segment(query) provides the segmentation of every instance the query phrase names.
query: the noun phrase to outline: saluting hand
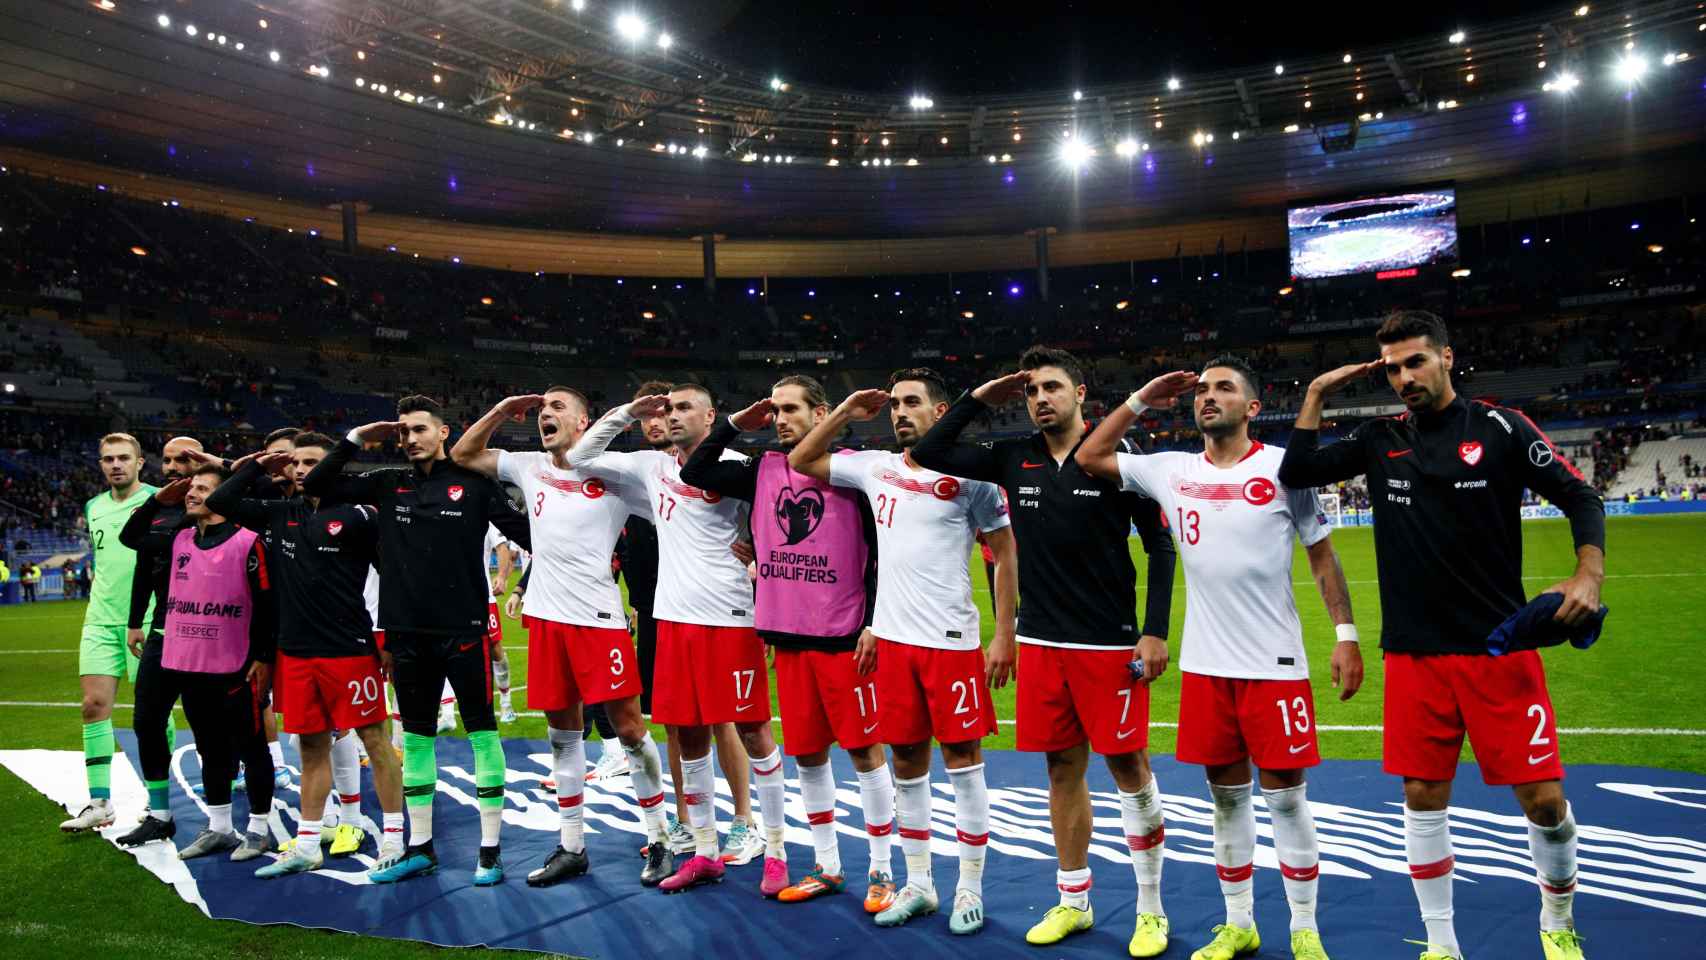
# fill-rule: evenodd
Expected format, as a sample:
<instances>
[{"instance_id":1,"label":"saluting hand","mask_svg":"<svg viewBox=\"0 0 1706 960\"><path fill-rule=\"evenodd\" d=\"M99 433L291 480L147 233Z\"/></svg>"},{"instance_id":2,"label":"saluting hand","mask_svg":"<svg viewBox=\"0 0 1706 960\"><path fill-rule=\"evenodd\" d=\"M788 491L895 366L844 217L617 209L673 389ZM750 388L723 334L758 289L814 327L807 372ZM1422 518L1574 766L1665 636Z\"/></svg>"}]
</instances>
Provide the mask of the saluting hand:
<instances>
[{"instance_id":1,"label":"saluting hand","mask_svg":"<svg viewBox=\"0 0 1706 960\"><path fill-rule=\"evenodd\" d=\"M731 417L732 424L743 432L756 431L770 425L774 420L774 405L771 399L766 397L748 406Z\"/></svg>"},{"instance_id":2,"label":"saluting hand","mask_svg":"<svg viewBox=\"0 0 1706 960\"><path fill-rule=\"evenodd\" d=\"M1372 361L1345 365L1317 376L1311 383L1309 390L1324 395L1334 393L1346 385L1363 378L1384 366L1384 360L1377 359Z\"/></svg>"},{"instance_id":3,"label":"saluting hand","mask_svg":"<svg viewBox=\"0 0 1706 960\"><path fill-rule=\"evenodd\" d=\"M664 415L669 409L668 395L652 395L635 399L628 406L629 413L636 419L645 419Z\"/></svg>"},{"instance_id":4,"label":"saluting hand","mask_svg":"<svg viewBox=\"0 0 1706 960\"><path fill-rule=\"evenodd\" d=\"M1179 370L1153 379L1137 392L1139 402L1148 407L1155 409L1166 409L1172 407L1176 399L1195 389L1198 379L1197 373L1191 371Z\"/></svg>"},{"instance_id":5,"label":"saluting hand","mask_svg":"<svg viewBox=\"0 0 1706 960\"><path fill-rule=\"evenodd\" d=\"M381 442L388 436L400 436L403 426L402 421L378 421L363 425L352 431L357 441L364 446Z\"/></svg>"},{"instance_id":6,"label":"saluting hand","mask_svg":"<svg viewBox=\"0 0 1706 960\"><path fill-rule=\"evenodd\" d=\"M1032 371L1020 370L988 381L975 389L972 393L973 397L983 403L992 407L1000 407L1014 399L1024 395L1025 389L1032 377Z\"/></svg>"},{"instance_id":7,"label":"saluting hand","mask_svg":"<svg viewBox=\"0 0 1706 960\"><path fill-rule=\"evenodd\" d=\"M507 397L499 402L496 408L505 418L520 422L530 410L543 405L544 399L542 395L533 394Z\"/></svg>"},{"instance_id":8,"label":"saluting hand","mask_svg":"<svg viewBox=\"0 0 1706 960\"><path fill-rule=\"evenodd\" d=\"M183 502L191 483L191 478L179 478L166 485L155 494L155 500L162 505L175 505Z\"/></svg>"},{"instance_id":9,"label":"saluting hand","mask_svg":"<svg viewBox=\"0 0 1706 960\"><path fill-rule=\"evenodd\" d=\"M885 389L868 389L858 391L848 396L838 408L853 420L860 421L870 420L878 414L889 401L890 395Z\"/></svg>"}]
</instances>

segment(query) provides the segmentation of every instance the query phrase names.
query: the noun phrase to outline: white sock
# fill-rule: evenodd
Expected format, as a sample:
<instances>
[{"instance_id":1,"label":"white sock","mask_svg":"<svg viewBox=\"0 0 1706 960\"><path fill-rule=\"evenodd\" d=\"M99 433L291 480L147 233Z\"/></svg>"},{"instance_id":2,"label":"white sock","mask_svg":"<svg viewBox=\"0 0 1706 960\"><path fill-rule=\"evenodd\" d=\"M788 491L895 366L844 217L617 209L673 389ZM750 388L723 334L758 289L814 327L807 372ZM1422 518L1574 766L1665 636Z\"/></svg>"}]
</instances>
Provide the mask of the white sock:
<instances>
[{"instance_id":1,"label":"white sock","mask_svg":"<svg viewBox=\"0 0 1706 960\"><path fill-rule=\"evenodd\" d=\"M784 832L786 820L785 805L785 779L782 754L779 748L774 748L768 757L751 760L752 781L757 791L761 813L766 833L766 857L785 861Z\"/></svg>"},{"instance_id":2,"label":"white sock","mask_svg":"<svg viewBox=\"0 0 1706 960\"><path fill-rule=\"evenodd\" d=\"M667 832L661 777L661 759L656 744L648 735L635 745L623 745L623 749L628 756L631 781L647 827L649 841L663 840Z\"/></svg>"},{"instance_id":3,"label":"white sock","mask_svg":"<svg viewBox=\"0 0 1706 960\"><path fill-rule=\"evenodd\" d=\"M318 855L321 832L320 825L309 820L304 820L299 822L298 830L296 835L297 847L302 857L311 859Z\"/></svg>"},{"instance_id":4,"label":"white sock","mask_svg":"<svg viewBox=\"0 0 1706 960\"><path fill-rule=\"evenodd\" d=\"M907 884L934 894L934 887L931 872L931 803L929 774L920 777L911 779L898 778L894 781L896 815L901 833L901 845L907 868Z\"/></svg>"},{"instance_id":5,"label":"white sock","mask_svg":"<svg viewBox=\"0 0 1706 960\"><path fill-rule=\"evenodd\" d=\"M1530 821L1528 825L1529 848L1536 868L1541 897L1540 930L1548 931L1573 929L1573 898L1576 886L1577 834L1573 810L1566 804L1565 815L1558 825L1544 828Z\"/></svg>"},{"instance_id":6,"label":"white sock","mask_svg":"<svg viewBox=\"0 0 1706 960\"><path fill-rule=\"evenodd\" d=\"M268 816L264 814L251 814L248 819L247 828L247 833L264 834L268 832Z\"/></svg>"},{"instance_id":7,"label":"white sock","mask_svg":"<svg viewBox=\"0 0 1706 960\"><path fill-rule=\"evenodd\" d=\"M556 780L560 823L560 845L569 852L580 852L584 850L584 811L582 806L586 764L581 730L565 730L549 727L548 734L553 760L553 773Z\"/></svg>"},{"instance_id":8,"label":"white sock","mask_svg":"<svg viewBox=\"0 0 1706 960\"><path fill-rule=\"evenodd\" d=\"M1221 887L1226 905L1226 923L1242 928L1253 927L1253 857L1255 846L1255 824L1251 799L1251 782L1229 786L1210 784L1214 805L1214 854Z\"/></svg>"},{"instance_id":9,"label":"white sock","mask_svg":"<svg viewBox=\"0 0 1706 960\"><path fill-rule=\"evenodd\" d=\"M358 827L361 814L360 772L360 760L357 748L360 739L351 731L333 743L331 752L333 784L339 800L338 815L341 821Z\"/></svg>"},{"instance_id":10,"label":"white sock","mask_svg":"<svg viewBox=\"0 0 1706 960\"><path fill-rule=\"evenodd\" d=\"M1319 850L1315 824L1306 793L1308 784L1300 783L1297 787L1262 791L1270 812L1276 852L1291 913L1291 930L1317 930L1316 914Z\"/></svg>"},{"instance_id":11,"label":"white sock","mask_svg":"<svg viewBox=\"0 0 1706 960\"><path fill-rule=\"evenodd\" d=\"M836 811L832 762L816 766L798 766L802 797L807 815L817 864L827 875L840 876L842 871L835 825Z\"/></svg>"},{"instance_id":12,"label":"white sock","mask_svg":"<svg viewBox=\"0 0 1706 960\"><path fill-rule=\"evenodd\" d=\"M408 834L410 845L417 846L431 842L433 822L432 804L427 803L418 805L410 804L406 805L409 829Z\"/></svg>"},{"instance_id":13,"label":"white sock","mask_svg":"<svg viewBox=\"0 0 1706 960\"><path fill-rule=\"evenodd\" d=\"M402 845L404 838L404 812L382 812L382 835L381 846L388 844Z\"/></svg>"},{"instance_id":14,"label":"white sock","mask_svg":"<svg viewBox=\"0 0 1706 960\"><path fill-rule=\"evenodd\" d=\"M269 743L269 750L275 771L285 769L285 762L283 752L283 745L279 740L274 740Z\"/></svg>"},{"instance_id":15,"label":"white sock","mask_svg":"<svg viewBox=\"0 0 1706 960\"><path fill-rule=\"evenodd\" d=\"M1434 950L1461 958L1461 951L1455 935L1452 904L1454 863L1447 811L1416 811L1406 805L1404 810L1406 852L1415 891L1428 942Z\"/></svg>"},{"instance_id":16,"label":"white sock","mask_svg":"<svg viewBox=\"0 0 1706 960\"><path fill-rule=\"evenodd\" d=\"M498 805L489 806L479 805L479 817L481 837L480 847L485 848L496 848L500 845L503 807Z\"/></svg>"},{"instance_id":17,"label":"white sock","mask_svg":"<svg viewBox=\"0 0 1706 960\"><path fill-rule=\"evenodd\" d=\"M210 830L220 833L229 833L233 832L231 805L228 803L219 805L209 805L207 808Z\"/></svg>"},{"instance_id":18,"label":"white sock","mask_svg":"<svg viewBox=\"0 0 1706 960\"><path fill-rule=\"evenodd\" d=\"M507 699L511 689L510 668L507 659L493 661L493 671L494 685L501 696Z\"/></svg>"},{"instance_id":19,"label":"white sock","mask_svg":"<svg viewBox=\"0 0 1706 960\"><path fill-rule=\"evenodd\" d=\"M684 796L689 822L696 841L696 855L715 860L719 855L714 798L715 787L711 755L690 760L682 758Z\"/></svg>"},{"instance_id":20,"label":"white sock","mask_svg":"<svg viewBox=\"0 0 1706 960\"><path fill-rule=\"evenodd\" d=\"M1089 894L1092 884L1092 870L1088 867L1072 870L1057 869L1057 888L1060 893L1060 905L1086 911L1089 906Z\"/></svg>"},{"instance_id":21,"label":"white sock","mask_svg":"<svg viewBox=\"0 0 1706 960\"><path fill-rule=\"evenodd\" d=\"M1150 781L1134 793L1119 792L1122 823L1137 884L1137 912L1165 916L1160 895L1164 853L1165 828L1157 781L1152 774Z\"/></svg>"},{"instance_id":22,"label":"white sock","mask_svg":"<svg viewBox=\"0 0 1706 960\"><path fill-rule=\"evenodd\" d=\"M861 801L870 852L870 870L891 873L891 844L894 825L895 787L890 767L885 764L873 770L858 773Z\"/></svg>"},{"instance_id":23,"label":"white sock","mask_svg":"<svg viewBox=\"0 0 1706 960\"><path fill-rule=\"evenodd\" d=\"M968 891L981 896L989 827L989 802L983 763L948 771L950 782L954 789L960 868L956 891Z\"/></svg>"}]
</instances>

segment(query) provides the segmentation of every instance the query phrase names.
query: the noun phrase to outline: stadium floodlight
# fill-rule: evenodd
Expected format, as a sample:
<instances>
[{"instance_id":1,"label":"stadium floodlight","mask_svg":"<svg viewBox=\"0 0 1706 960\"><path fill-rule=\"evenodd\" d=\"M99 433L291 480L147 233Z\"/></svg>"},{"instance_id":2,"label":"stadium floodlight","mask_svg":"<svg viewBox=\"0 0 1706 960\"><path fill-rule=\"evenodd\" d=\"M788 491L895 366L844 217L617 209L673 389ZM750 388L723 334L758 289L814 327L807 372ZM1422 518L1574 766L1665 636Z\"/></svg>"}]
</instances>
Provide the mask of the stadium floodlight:
<instances>
[{"instance_id":1,"label":"stadium floodlight","mask_svg":"<svg viewBox=\"0 0 1706 960\"><path fill-rule=\"evenodd\" d=\"M1167 90L1176 92L1181 89L1181 81L1176 77L1170 77L1167 82Z\"/></svg>"},{"instance_id":2,"label":"stadium floodlight","mask_svg":"<svg viewBox=\"0 0 1706 960\"><path fill-rule=\"evenodd\" d=\"M571 0L571 9L577 13L585 11L586 4L585 0Z\"/></svg>"},{"instance_id":3,"label":"stadium floodlight","mask_svg":"<svg viewBox=\"0 0 1706 960\"><path fill-rule=\"evenodd\" d=\"M163 28L169 28L171 25L171 20L169 16L162 13L155 18L158 25Z\"/></svg>"},{"instance_id":4,"label":"stadium floodlight","mask_svg":"<svg viewBox=\"0 0 1706 960\"><path fill-rule=\"evenodd\" d=\"M1075 102L1083 100L1083 94L1081 90L1074 90L1072 94L1072 98Z\"/></svg>"},{"instance_id":5,"label":"stadium floodlight","mask_svg":"<svg viewBox=\"0 0 1706 960\"><path fill-rule=\"evenodd\" d=\"M1116 153L1120 156L1129 158L1135 156L1139 151L1139 144L1135 139L1127 138L1120 141L1116 146Z\"/></svg>"},{"instance_id":6,"label":"stadium floodlight","mask_svg":"<svg viewBox=\"0 0 1706 960\"><path fill-rule=\"evenodd\" d=\"M1283 64L1276 64L1274 68L1274 75L1279 76L1284 74L1285 69Z\"/></svg>"},{"instance_id":7,"label":"stadium floodlight","mask_svg":"<svg viewBox=\"0 0 1706 960\"><path fill-rule=\"evenodd\" d=\"M932 109L934 105L933 99L927 96L918 94L913 94L909 100L909 105L912 109L921 111Z\"/></svg>"},{"instance_id":8,"label":"stadium floodlight","mask_svg":"<svg viewBox=\"0 0 1706 960\"><path fill-rule=\"evenodd\" d=\"M1350 64L1353 58L1351 53L1347 52L1342 57L1342 63L1346 64Z\"/></svg>"},{"instance_id":9,"label":"stadium floodlight","mask_svg":"<svg viewBox=\"0 0 1706 960\"><path fill-rule=\"evenodd\" d=\"M784 89L786 85L780 77L772 77L769 85L771 90L780 92Z\"/></svg>"},{"instance_id":10,"label":"stadium floodlight","mask_svg":"<svg viewBox=\"0 0 1706 960\"><path fill-rule=\"evenodd\" d=\"M1466 37L1465 31L1458 30L1449 35L1448 40L1452 45L1460 45L1465 41Z\"/></svg>"},{"instance_id":11,"label":"stadium floodlight","mask_svg":"<svg viewBox=\"0 0 1706 960\"><path fill-rule=\"evenodd\" d=\"M673 46L673 36L666 32L663 32L658 35L657 44L660 49L667 51Z\"/></svg>"},{"instance_id":12,"label":"stadium floodlight","mask_svg":"<svg viewBox=\"0 0 1706 960\"><path fill-rule=\"evenodd\" d=\"M624 12L615 19L615 28L619 36L630 42L636 42L644 38L646 31L646 26L643 20L636 14L632 12Z\"/></svg>"},{"instance_id":13,"label":"stadium floodlight","mask_svg":"<svg viewBox=\"0 0 1706 960\"><path fill-rule=\"evenodd\" d=\"M707 147L703 145L698 145L692 149L692 155L694 158L704 160L707 156L709 151Z\"/></svg>"},{"instance_id":14,"label":"stadium floodlight","mask_svg":"<svg viewBox=\"0 0 1706 960\"><path fill-rule=\"evenodd\" d=\"M1203 132L1199 131L1193 134L1192 141L1193 145L1200 147L1204 145L1207 141L1206 136Z\"/></svg>"},{"instance_id":15,"label":"stadium floodlight","mask_svg":"<svg viewBox=\"0 0 1706 960\"><path fill-rule=\"evenodd\" d=\"M1590 7L1586 4L1582 4L1575 9L1574 14L1578 17L1586 17L1590 11Z\"/></svg>"},{"instance_id":16,"label":"stadium floodlight","mask_svg":"<svg viewBox=\"0 0 1706 960\"><path fill-rule=\"evenodd\" d=\"M1673 52L1668 52L1663 56L1662 61L1663 65L1667 67L1674 66L1678 59L1678 55Z\"/></svg>"},{"instance_id":17,"label":"stadium floodlight","mask_svg":"<svg viewBox=\"0 0 1706 960\"><path fill-rule=\"evenodd\" d=\"M276 63L280 62L281 56L279 52L275 50L271 50L268 55L271 62Z\"/></svg>"},{"instance_id":18,"label":"stadium floodlight","mask_svg":"<svg viewBox=\"0 0 1706 960\"><path fill-rule=\"evenodd\" d=\"M994 164L997 162L997 158L995 154L991 154L986 157L988 164Z\"/></svg>"},{"instance_id":19,"label":"stadium floodlight","mask_svg":"<svg viewBox=\"0 0 1706 960\"><path fill-rule=\"evenodd\" d=\"M1450 276L1457 279L1462 279L1470 277L1472 272L1469 268L1460 268L1452 271Z\"/></svg>"},{"instance_id":20,"label":"stadium floodlight","mask_svg":"<svg viewBox=\"0 0 1706 960\"><path fill-rule=\"evenodd\" d=\"M1627 86L1633 86L1645 75L1649 67L1649 63L1645 57L1636 53L1631 53L1620 59L1614 66L1613 73L1617 80Z\"/></svg>"},{"instance_id":21,"label":"stadium floodlight","mask_svg":"<svg viewBox=\"0 0 1706 960\"><path fill-rule=\"evenodd\" d=\"M1298 132L1300 128L1298 124L1294 123L1286 125L1283 129L1283 132L1288 133L1294 133Z\"/></svg>"},{"instance_id":22,"label":"stadium floodlight","mask_svg":"<svg viewBox=\"0 0 1706 960\"><path fill-rule=\"evenodd\" d=\"M185 33L192 37L198 36L199 32L198 28L193 24L189 24L185 26Z\"/></svg>"},{"instance_id":23,"label":"stadium floodlight","mask_svg":"<svg viewBox=\"0 0 1706 960\"><path fill-rule=\"evenodd\" d=\"M1543 85L1544 90L1557 93L1566 94L1574 90L1580 84L1580 80L1573 73L1566 71L1561 71L1555 79Z\"/></svg>"},{"instance_id":24,"label":"stadium floodlight","mask_svg":"<svg viewBox=\"0 0 1706 960\"><path fill-rule=\"evenodd\" d=\"M1074 171L1081 170L1089 164L1094 152L1092 148L1082 140L1076 138L1072 138L1064 141L1061 145L1059 155L1061 162Z\"/></svg>"}]
</instances>

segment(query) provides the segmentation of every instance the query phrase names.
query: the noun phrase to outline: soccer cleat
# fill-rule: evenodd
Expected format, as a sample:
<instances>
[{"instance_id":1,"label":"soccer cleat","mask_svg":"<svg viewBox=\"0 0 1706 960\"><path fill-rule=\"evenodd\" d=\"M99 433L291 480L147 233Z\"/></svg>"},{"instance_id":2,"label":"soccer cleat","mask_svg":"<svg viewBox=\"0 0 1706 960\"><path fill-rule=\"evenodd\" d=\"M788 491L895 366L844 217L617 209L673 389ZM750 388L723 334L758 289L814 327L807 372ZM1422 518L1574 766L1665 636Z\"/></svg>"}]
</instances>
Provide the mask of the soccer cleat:
<instances>
[{"instance_id":1,"label":"soccer cleat","mask_svg":"<svg viewBox=\"0 0 1706 960\"><path fill-rule=\"evenodd\" d=\"M62 822L60 828L62 832L75 833L102 829L113 824L115 820L115 813L109 801L105 799L93 799L76 816Z\"/></svg>"},{"instance_id":2,"label":"soccer cleat","mask_svg":"<svg viewBox=\"0 0 1706 960\"><path fill-rule=\"evenodd\" d=\"M887 871L874 871L869 872L867 893L864 902L864 910L869 914L878 914L892 906L896 897L896 885L891 875Z\"/></svg>"},{"instance_id":3,"label":"soccer cleat","mask_svg":"<svg viewBox=\"0 0 1706 960\"><path fill-rule=\"evenodd\" d=\"M262 879L271 879L297 873L307 872L320 868L325 861L317 845L296 845L290 851L273 862L256 870L255 877Z\"/></svg>"},{"instance_id":4,"label":"soccer cleat","mask_svg":"<svg viewBox=\"0 0 1706 960\"><path fill-rule=\"evenodd\" d=\"M456 724L456 718L454 710L450 705L444 705L439 712L436 730L440 734L454 731Z\"/></svg>"},{"instance_id":5,"label":"soccer cleat","mask_svg":"<svg viewBox=\"0 0 1706 960\"><path fill-rule=\"evenodd\" d=\"M585 851L571 852L559 845L553 851L542 866L528 873L526 877L526 884L533 887L546 887L561 881L584 875L589 870L589 860Z\"/></svg>"},{"instance_id":6,"label":"soccer cleat","mask_svg":"<svg viewBox=\"0 0 1706 960\"><path fill-rule=\"evenodd\" d=\"M435 854L429 849L405 849L396 852L392 857L382 857L368 874L369 881L376 884L396 882L413 877L429 875L435 872L438 864Z\"/></svg>"},{"instance_id":7,"label":"soccer cleat","mask_svg":"<svg viewBox=\"0 0 1706 960\"><path fill-rule=\"evenodd\" d=\"M596 780L607 781L630 774L630 768L626 753L606 747L595 767L586 777L589 782Z\"/></svg>"},{"instance_id":8,"label":"soccer cleat","mask_svg":"<svg viewBox=\"0 0 1706 960\"><path fill-rule=\"evenodd\" d=\"M1136 958L1146 958L1158 956L1168 948L1170 924L1166 916L1154 913L1138 913L1134 932L1128 946L1129 956Z\"/></svg>"},{"instance_id":9,"label":"soccer cleat","mask_svg":"<svg viewBox=\"0 0 1706 960\"><path fill-rule=\"evenodd\" d=\"M678 893L689 888L709 883L720 883L724 876L725 867L722 861L707 857L695 855L686 861L678 871L658 884L658 888L666 894Z\"/></svg>"},{"instance_id":10,"label":"soccer cleat","mask_svg":"<svg viewBox=\"0 0 1706 960\"><path fill-rule=\"evenodd\" d=\"M1075 933L1091 929L1094 923L1093 908L1082 909L1062 904L1049 909L1041 920L1028 930L1025 938L1027 943L1034 945L1049 945L1057 943Z\"/></svg>"},{"instance_id":11,"label":"soccer cleat","mask_svg":"<svg viewBox=\"0 0 1706 960\"><path fill-rule=\"evenodd\" d=\"M231 861L240 862L256 858L265 853L272 852L277 849L277 845L270 832L246 832L241 843L232 854Z\"/></svg>"},{"instance_id":12,"label":"soccer cleat","mask_svg":"<svg viewBox=\"0 0 1706 960\"><path fill-rule=\"evenodd\" d=\"M326 853L331 856L344 856L356 853L364 842L366 835L362 829L349 823L341 823L329 837L329 848ZM322 834L322 843L328 843L328 835Z\"/></svg>"},{"instance_id":13,"label":"soccer cleat","mask_svg":"<svg viewBox=\"0 0 1706 960\"><path fill-rule=\"evenodd\" d=\"M765 856L763 863L763 874L760 887L762 895L768 898L776 896L789 887L790 883L786 862L782 859Z\"/></svg>"},{"instance_id":14,"label":"soccer cleat","mask_svg":"<svg viewBox=\"0 0 1706 960\"><path fill-rule=\"evenodd\" d=\"M1330 960L1323 947L1318 931L1306 929L1301 929L1292 932L1291 939L1291 947L1294 960Z\"/></svg>"},{"instance_id":15,"label":"soccer cleat","mask_svg":"<svg viewBox=\"0 0 1706 960\"><path fill-rule=\"evenodd\" d=\"M275 791L280 791L292 788L292 780L288 768L280 767L275 770L274 777L274 783Z\"/></svg>"},{"instance_id":16,"label":"soccer cleat","mask_svg":"<svg viewBox=\"0 0 1706 960\"><path fill-rule=\"evenodd\" d=\"M672 817L670 824L666 842L670 852L677 855L692 852L696 846L696 842L691 830L685 823Z\"/></svg>"},{"instance_id":17,"label":"soccer cleat","mask_svg":"<svg viewBox=\"0 0 1706 960\"><path fill-rule=\"evenodd\" d=\"M382 841L379 846L376 863L382 863L389 860L397 859L403 856L405 848L401 838Z\"/></svg>"},{"instance_id":18,"label":"soccer cleat","mask_svg":"<svg viewBox=\"0 0 1706 960\"><path fill-rule=\"evenodd\" d=\"M512 705L506 702L502 707L499 718L501 723L508 724L516 722L518 716Z\"/></svg>"},{"instance_id":19,"label":"soccer cleat","mask_svg":"<svg viewBox=\"0 0 1706 960\"><path fill-rule=\"evenodd\" d=\"M1408 939L1404 942L1422 946L1424 950L1418 960L1460 960L1459 954L1424 941Z\"/></svg>"},{"instance_id":20,"label":"soccer cleat","mask_svg":"<svg viewBox=\"0 0 1706 960\"><path fill-rule=\"evenodd\" d=\"M803 902L820 896L842 892L845 885L844 876L824 873L822 866L818 865L798 883L782 889L777 895L779 902Z\"/></svg>"},{"instance_id":21,"label":"soccer cleat","mask_svg":"<svg viewBox=\"0 0 1706 960\"><path fill-rule=\"evenodd\" d=\"M654 842L646 849L646 864L642 871L640 881L643 887L655 887L675 872L674 858L667 842Z\"/></svg>"},{"instance_id":22,"label":"soccer cleat","mask_svg":"<svg viewBox=\"0 0 1706 960\"><path fill-rule=\"evenodd\" d=\"M494 886L502 883L505 875L499 847L481 847L477 864L473 876L473 885L478 886Z\"/></svg>"},{"instance_id":23,"label":"soccer cleat","mask_svg":"<svg viewBox=\"0 0 1706 960\"><path fill-rule=\"evenodd\" d=\"M949 920L950 932L957 935L966 935L979 932L984 926L984 910L982 896L978 893L965 889L957 890Z\"/></svg>"},{"instance_id":24,"label":"soccer cleat","mask_svg":"<svg viewBox=\"0 0 1706 960\"><path fill-rule=\"evenodd\" d=\"M246 792L246 772L240 769L238 773L232 782L231 789L233 793L237 793Z\"/></svg>"},{"instance_id":25,"label":"soccer cleat","mask_svg":"<svg viewBox=\"0 0 1706 960\"><path fill-rule=\"evenodd\" d=\"M121 847L135 847L152 842L172 839L176 833L176 822L170 819L162 820L150 816L130 832L119 838L117 842Z\"/></svg>"},{"instance_id":26,"label":"soccer cleat","mask_svg":"<svg viewBox=\"0 0 1706 960\"><path fill-rule=\"evenodd\" d=\"M234 832L221 832L210 830L203 830L189 845L178 852L179 860L187 860L236 848L241 845L242 839Z\"/></svg>"},{"instance_id":27,"label":"soccer cleat","mask_svg":"<svg viewBox=\"0 0 1706 960\"><path fill-rule=\"evenodd\" d=\"M874 916L877 926L890 927L899 926L917 917L933 913L938 909L938 898L933 890L927 890L909 883L901 888L894 897L891 905Z\"/></svg>"},{"instance_id":28,"label":"soccer cleat","mask_svg":"<svg viewBox=\"0 0 1706 960\"><path fill-rule=\"evenodd\" d=\"M1581 945L1583 938L1572 929L1552 931L1541 931L1540 936L1545 960L1581 960L1585 957Z\"/></svg>"},{"instance_id":29,"label":"soccer cleat","mask_svg":"<svg viewBox=\"0 0 1706 960\"><path fill-rule=\"evenodd\" d=\"M744 865L765 852L767 846L764 839L747 821L738 821L734 823L724 841L721 857L722 862L729 865Z\"/></svg>"},{"instance_id":30,"label":"soccer cleat","mask_svg":"<svg viewBox=\"0 0 1706 960\"><path fill-rule=\"evenodd\" d=\"M1247 929L1229 924L1220 924L1213 928L1214 938L1208 944L1192 953L1191 960L1231 960L1235 957L1253 953L1260 948L1260 939L1254 924Z\"/></svg>"}]
</instances>

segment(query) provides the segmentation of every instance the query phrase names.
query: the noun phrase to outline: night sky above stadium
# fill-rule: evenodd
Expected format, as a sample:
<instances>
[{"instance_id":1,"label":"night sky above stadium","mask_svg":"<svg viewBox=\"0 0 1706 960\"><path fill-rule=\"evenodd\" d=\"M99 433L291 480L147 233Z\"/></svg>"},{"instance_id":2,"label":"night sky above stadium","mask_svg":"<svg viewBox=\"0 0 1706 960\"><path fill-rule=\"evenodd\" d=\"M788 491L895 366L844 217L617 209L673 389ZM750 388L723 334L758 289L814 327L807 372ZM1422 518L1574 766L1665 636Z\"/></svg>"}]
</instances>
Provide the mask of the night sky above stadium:
<instances>
[{"instance_id":1,"label":"night sky above stadium","mask_svg":"<svg viewBox=\"0 0 1706 960\"><path fill-rule=\"evenodd\" d=\"M1457 7L1419 5L1406 8L1403 16L1337 17L1322 9L1291 4L1207 3L1185 4L1090 3L1061 0L1024 4L937 0L918 2L765 3L754 0L671 0L646 6L685 43L753 70L769 70L791 81L888 94L974 95L1084 86L1245 64L1266 64L1294 57L1387 43L1432 32L1445 33L1536 8L1503 0Z\"/></svg>"}]
</instances>

